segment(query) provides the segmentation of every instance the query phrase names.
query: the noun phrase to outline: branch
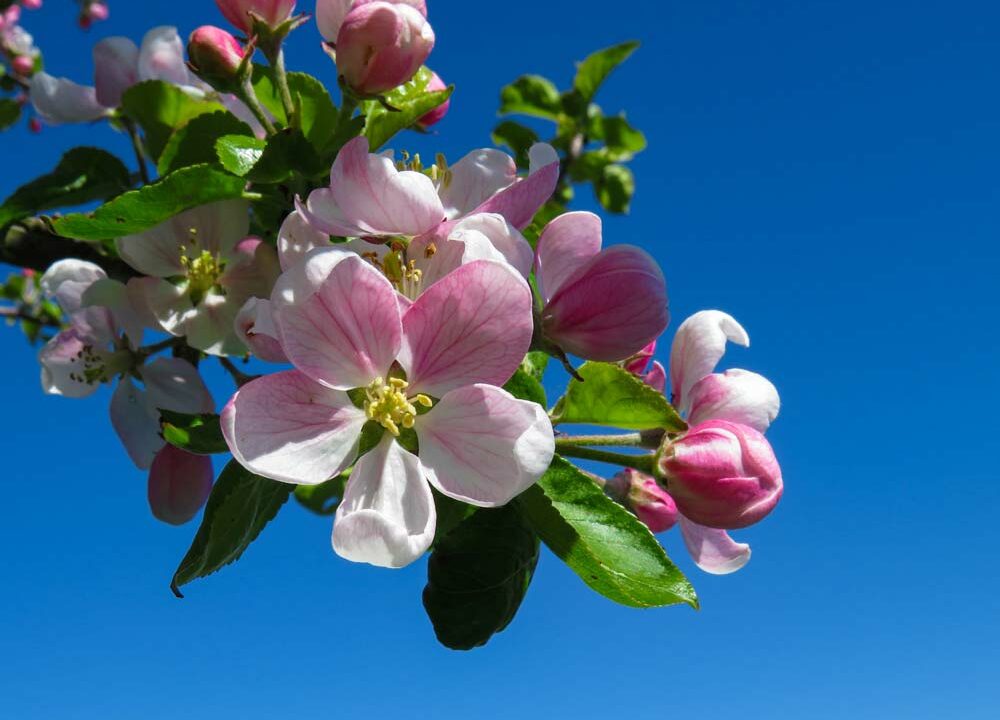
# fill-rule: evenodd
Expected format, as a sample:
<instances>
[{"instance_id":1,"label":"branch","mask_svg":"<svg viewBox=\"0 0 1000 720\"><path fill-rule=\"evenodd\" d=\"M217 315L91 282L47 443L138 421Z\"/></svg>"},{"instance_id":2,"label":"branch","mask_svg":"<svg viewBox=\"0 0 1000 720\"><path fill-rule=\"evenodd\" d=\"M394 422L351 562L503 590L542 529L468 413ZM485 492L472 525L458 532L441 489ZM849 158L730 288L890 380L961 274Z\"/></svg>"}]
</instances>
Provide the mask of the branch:
<instances>
[{"instance_id":1,"label":"branch","mask_svg":"<svg viewBox=\"0 0 1000 720\"><path fill-rule=\"evenodd\" d=\"M44 272L56 261L67 258L75 258L95 263L106 271L110 277L124 281L139 274L120 259L106 255L98 245L77 241L55 234L42 218L27 218L13 224L0 234L0 262L19 267Z\"/></svg>"}]
</instances>

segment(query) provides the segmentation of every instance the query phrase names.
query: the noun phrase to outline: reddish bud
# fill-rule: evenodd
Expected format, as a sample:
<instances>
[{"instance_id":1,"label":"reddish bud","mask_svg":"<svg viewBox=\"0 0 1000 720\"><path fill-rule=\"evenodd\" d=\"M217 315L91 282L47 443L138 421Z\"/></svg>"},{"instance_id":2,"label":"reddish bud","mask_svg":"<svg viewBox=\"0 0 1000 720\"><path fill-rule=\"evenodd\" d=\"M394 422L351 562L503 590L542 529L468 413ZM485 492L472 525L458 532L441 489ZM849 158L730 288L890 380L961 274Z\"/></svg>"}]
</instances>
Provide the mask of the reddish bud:
<instances>
[{"instance_id":1,"label":"reddish bud","mask_svg":"<svg viewBox=\"0 0 1000 720\"><path fill-rule=\"evenodd\" d=\"M296 4L295 0L216 0L216 4L222 13L233 26L249 35L252 31L252 25L249 13L253 13L259 17L269 26L273 28L288 20L294 10Z\"/></svg>"},{"instance_id":2,"label":"reddish bud","mask_svg":"<svg viewBox=\"0 0 1000 720\"><path fill-rule=\"evenodd\" d=\"M221 28L210 26L202 26L191 34L187 49L192 68L202 78L214 85L220 83L224 85L234 80L237 76L246 52L234 36Z\"/></svg>"},{"instance_id":3,"label":"reddish bud","mask_svg":"<svg viewBox=\"0 0 1000 720\"><path fill-rule=\"evenodd\" d=\"M449 110L451 101L450 98L443 103L423 116L418 120L418 124L425 128L435 124L445 117ZM436 92L441 90L445 90L447 86L437 74L432 71L432 76L426 87L427 92Z\"/></svg>"},{"instance_id":4,"label":"reddish bud","mask_svg":"<svg viewBox=\"0 0 1000 720\"><path fill-rule=\"evenodd\" d=\"M423 15L410 5L376 1L355 7L346 17L339 31L336 44L338 70L350 88L361 95L374 95L388 91L412 79L430 54L435 42L433 30Z\"/></svg>"},{"instance_id":5,"label":"reddish bud","mask_svg":"<svg viewBox=\"0 0 1000 720\"><path fill-rule=\"evenodd\" d=\"M210 457L191 454L167 444L157 454L150 468L148 482L148 497L150 508L154 517L169 524L180 525L192 519L206 502L212 489L213 473Z\"/></svg>"}]
</instances>

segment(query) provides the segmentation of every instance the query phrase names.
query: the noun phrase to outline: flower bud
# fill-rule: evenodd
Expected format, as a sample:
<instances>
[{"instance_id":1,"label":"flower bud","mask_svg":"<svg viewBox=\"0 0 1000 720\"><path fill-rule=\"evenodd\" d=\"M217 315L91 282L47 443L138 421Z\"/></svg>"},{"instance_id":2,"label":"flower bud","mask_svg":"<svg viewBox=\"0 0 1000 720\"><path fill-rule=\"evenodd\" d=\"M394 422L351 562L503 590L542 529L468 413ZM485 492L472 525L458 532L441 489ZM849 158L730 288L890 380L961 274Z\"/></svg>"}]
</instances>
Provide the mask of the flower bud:
<instances>
[{"instance_id":1,"label":"flower bud","mask_svg":"<svg viewBox=\"0 0 1000 720\"><path fill-rule=\"evenodd\" d=\"M273 28L288 20L294 10L296 4L295 0L216 0L216 4L224 16L233 26L249 35L252 31L251 12L258 16L269 26Z\"/></svg>"},{"instance_id":2,"label":"flower bud","mask_svg":"<svg viewBox=\"0 0 1000 720\"><path fill-rule=\"evenodd\" d=\"M385 92L409 81L424 63L434 46L435 38L432 28L421 13L409 5L377 1L357 6L347 15L339 31L336 43L338 69L348 86L360 95L373 95Z\"/></svg>"},{"instance_id":3,"label":"flower bud","mask_svg":"<svg viewBox=\"0 0 1000 720\"><path fill-rule=\"evenodd\" d=\"M192 454L167 444L157 454L150 468L148 480L148 502L155 518L172 525L181 525L192 519L206 502L211 491L213 482L212 464L209 457Z\"/></svg>"},{"instance_id":4,"label":"flower bud","mask_svg":"<svg viewBox=\"0 0 1000 720\"><path fill-rule=\"evenodd\" d=\"M426 128L435 124L444 118L449 111L451 99L449 99L420 118L417 123L422 127ZM431 92L436 92L441 90L445 90L447 86L437 74L432 71L432 76L427 85L426 91Z\"/></svg>"},{"instance_id":5,"label":"flower bud","mask_svg":"<svg viewBox=\"0 0 1000 720\"><path fill-rule=\"evenodd\" d=\"M42 7L42 0L21 0L20 4L26 9L31 10L36 10Z\"/></svg>"},{"instance_id":6,"label":"flower bud","mask_svg":"<svg viewBox=\"0 0 1000 720\"><path fill-rule=\"evenodd\" d=\"M26 55L19 55L13 59L11 64L12 68L16 74L22 77L29 77L33 74L35 66L35 60L33 57Z\"/></svg>"},{"instance_id":7,"label":"flower bud","mask_svg":"<svg viewBox=\"0 0 1000 720\"><path fill-rule=\"evenodd\" d=\"M696 523L717 529L736 529L751 525L762 519L775 507L782 495L783 485L780 467L770 445L761 433L746 425L720 420L712 420L695 426L677 440L667 440L657 461L658 475L667 481L667 487L682 514Z\"/></svg>"},{"instance_id":8,"label":"flower bud","mask_svg":"<svg viewBox=\"0 0 1000 720\"><path fill-rule=\"evenodd\" d=\"M666 532L676 524L678 517L677 506L669 494L659 486L654 478L631 468L627 468L606 482L605 490L610 496L626 506L654 533Z\"/></svg>"},{"instance_id":9,"label":"flower bud","mask_svg":"<svg viewBox=\"0 0 1000 720\"><path fill-rule=\"evenodd\" d=\"M214 86L224 87L237 77L246 52L234 36L222 29L211 26L202 26L194 31L190 36L187 49L192 68L199 76Z\"/></svg>"}]
</instances>

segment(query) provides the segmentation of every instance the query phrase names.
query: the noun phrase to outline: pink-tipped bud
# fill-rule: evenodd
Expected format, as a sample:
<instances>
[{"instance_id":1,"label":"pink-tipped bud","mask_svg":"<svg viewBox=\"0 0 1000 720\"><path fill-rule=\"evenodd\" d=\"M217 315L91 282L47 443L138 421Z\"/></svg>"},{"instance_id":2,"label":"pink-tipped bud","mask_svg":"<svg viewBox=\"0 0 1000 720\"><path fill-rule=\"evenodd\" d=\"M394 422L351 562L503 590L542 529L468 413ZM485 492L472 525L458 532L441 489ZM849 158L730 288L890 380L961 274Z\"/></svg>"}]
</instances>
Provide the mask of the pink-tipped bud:
<instances>
[{"instance_id":1,"label":"pink-tipped bud","mask_svg":"<svg viewBox=\"0 0 1000 720\"><path fill-rule=\"evenodd\" d=\"M42 0L21 0L20 5L26 9L31 10L36 10L42 7Z\"/></svg>"},{"instance_id":2,"label":"pink-tipped bud","mask_svg":"<svg viewBox=\"0 0 1000 720\"><path fill-rule=\"evenodd\" d=\"M108 19L110 13L107 5L103 2L92 2L85 7L84 13L90 21L103 21Z\"/></svg>"},{"instance_id":3,"label":"pink-tipped bud","mask_svg":"<svg viewBox=\"0 0 1000 720\"><path fill-rule=\"evenodd\" d=\"M199 76L211 84L228 84L237 77L246 52L233 35L220 28L212 26L202 26L194 31L190 36L187 48L191 66Z\"/></svg>"},{"instance_id":4,"label":"pink-tipped bud","mask_svg":"<svg viewBox=\"0 0 1000 720\"><path fill-rule=\"evenodd\" d=\"M216 4L222 13L233 26L249 35L252 31L252 23L249 13L253 13L259 17L270 27L274 28L289 19L295 8L296 0L216 0Z\"/></svg>"},{"instance_id":5,"label":"pink-tipped bud","mask_svg":"<svg viewBox=\"0 0 1000 720\"><path fill-rule=\"evenodd\" d=\"M157 454L150 468L148 480L148 497L150 508L155 518L172 525L181 525L192 519L206 502L211 491L213 482L213 471L210 457L192 454L167 444Z\"/></svg>"},{"instance_id":6,"label":"pink-tipped bud","mask_svg":"<svg viewBox=\"0 0 1000 720\"><path fill-rule=\"evenodd\" d=\"M771 446L761 433L746 425L720 420L710 420L692 428L679 439L666 442L657 463L659 476L667 481L668 490L684 516L699 524L718 529L737 529L754 524L771 512L781 498L783 485L780 467Z\"/></svg>"},{"instance_id":7,"label":"pink-tipped bud","mask_svg":"<svg viewBox=\"0 0 1000 720\"><path fill-rule=\"evenodd\" d=\"M409 81L425 62L434 45L435 37L432 28L423 15L410 5L376 1L357 6L349 12L339 30L336 45L338 70L350 89L362 95L373 95L385 92Z\"/></svg>"},{"instance_id":8,"label":"pink-tipped bud","mask_svg":"<svg viewBox=\"0 0 1000 720\"><path fill-rule=\"evenodd\" d=\"M40 133L42 130L42 124L37 117L31 117L28 124L30 131L34 133Z\"/></svg>"},{"instance_id":9,"label":"pink-tipped bud","mask_svg":"<svg viewBox=\"0 0 1000 720\"><path fill-rule=\"evenodd\" d=\"M449 97L449 99L423 116L418 120L418 124L422 127L427 128L437 123L446 116L449 110L451 101ZM432 76L427 85L426 89L429 93L444 90L448 87L438 75L438 74L432 71Z\"/></svg>"},{"instance_id":10,"label":"pink-tipped bud","mask_svg":"<svg viewBox=\"0 0 1000 720\"><path fill-rule=\"evenodd\" d=\"M643 375L655 353L657 342L654 340L647 345L634 355L623 362L624 369L635 375Z\"/></svg>"},{"instance_id":11,"label":"pink-tipped bud","mask_svg":"<svg viewBox=\"0 0 1000 720\"><path fill-rule=\"evenodd\" d=\"M609 496L627 507L654 533L664 532L672 528L678 520L678 511L675 502L667 492L659 486L654 478L636 470L628 468L617 474L607 482L605 488Z\"/></svg>"},{"instance_id":12,"label":"pink-tipped bud","mask_svg":"<svg viewBox=\"0 0 1000 720\"><path fill-rule=\"evenodd\" d=\"M29 77L34 73L35 65L35 60L33 57L26 55L19 55L13 59L11 64L13 69L16 74L22 77Z\"/></svg>"}]
</instances>

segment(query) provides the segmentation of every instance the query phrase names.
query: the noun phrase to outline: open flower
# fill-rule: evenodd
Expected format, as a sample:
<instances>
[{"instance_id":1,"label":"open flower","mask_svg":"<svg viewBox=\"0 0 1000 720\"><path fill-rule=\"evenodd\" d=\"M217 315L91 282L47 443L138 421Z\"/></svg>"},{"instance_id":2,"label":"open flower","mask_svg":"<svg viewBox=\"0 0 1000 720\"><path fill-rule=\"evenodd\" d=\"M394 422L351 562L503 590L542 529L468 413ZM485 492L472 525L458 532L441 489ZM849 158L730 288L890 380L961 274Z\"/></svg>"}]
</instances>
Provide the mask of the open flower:
<instances>
[{"instance_id":1,"label":"open flower","mask_svg":"<svg viewBox=\"0 0 1000 720\"><path fill-rule=\"evenodd\" d=\"M670 321L665 280L655 260L639 247L621 244L602 250L602 223L598 216L588 212L571 212L557 217L546 226L538 241L535 264L536 276L544 304L541 314L541 329L545 339L567 352L589 360L620 361L638 353L661 334Z\"/></svg>"},{"instance_id":2,"label":"open flower","mask_svg":"<svg viewBox=\"0 0 1000 720\"><path fill-rule=\"evenodd\" d=\"M249 226L248 206L242 199L214 203L183 212L158 226L139 234L120 238L117 243L119 254L132 267L150 277L130 281L130 290L142 298L149 313L161 329L174 335L186 337L191 346L214 355L241 354L246 348L234 330L234 319L249 297L267 297L278 274L278 263L275 249L258 239L246 237Z\"/></svg>"},{"instance_id":3,"label":"open flower","mask_svg":"<svg viewBox=\"0 0 1000 720\"><path fill-rule=\"evenodd\" d=\"M284 352L296 369L252 380L231 399L222 413L223 432L236 460L255 473L291 484L319 484L354 466L335 520L333 547L345 559L398 568L418 558L432 543L437 518L430 486L453 498L483 507L503 505L535 482L549 466L554 450L553 430L545 411L535 403L519 400L499 387L513 374L531 343L531 293L525 280L507 264L487 260L466 264L437 282L404 310L390 281L360 256L334 248L316 250L280 278L271 297L272 313ZM355 462L365 426L374 432L374 448Z\"/></svg>"},{"instance_id":4,"label":"open flower","mask_svg":"<svg viewBox=\"0 0 1000 720\"><path fill-rule=\"evenodd\" d=\"M159 408L188 413L210 412L215 405L196 369L184 360L176 358L160 358L143 365L135 350L142 338L142 327L138 315L130 305L125 286L108 278L101 268L89 262L67 259L54 264L41 279L42 291L60 304L69 319L69 326L45 345L39 353L42 387L47 394L79 398L91 395L103 384L119 381L111 399L111 422L133 462L141 469L149 468L164 443L159 433Z\"/></svg>"}]
</instances>

